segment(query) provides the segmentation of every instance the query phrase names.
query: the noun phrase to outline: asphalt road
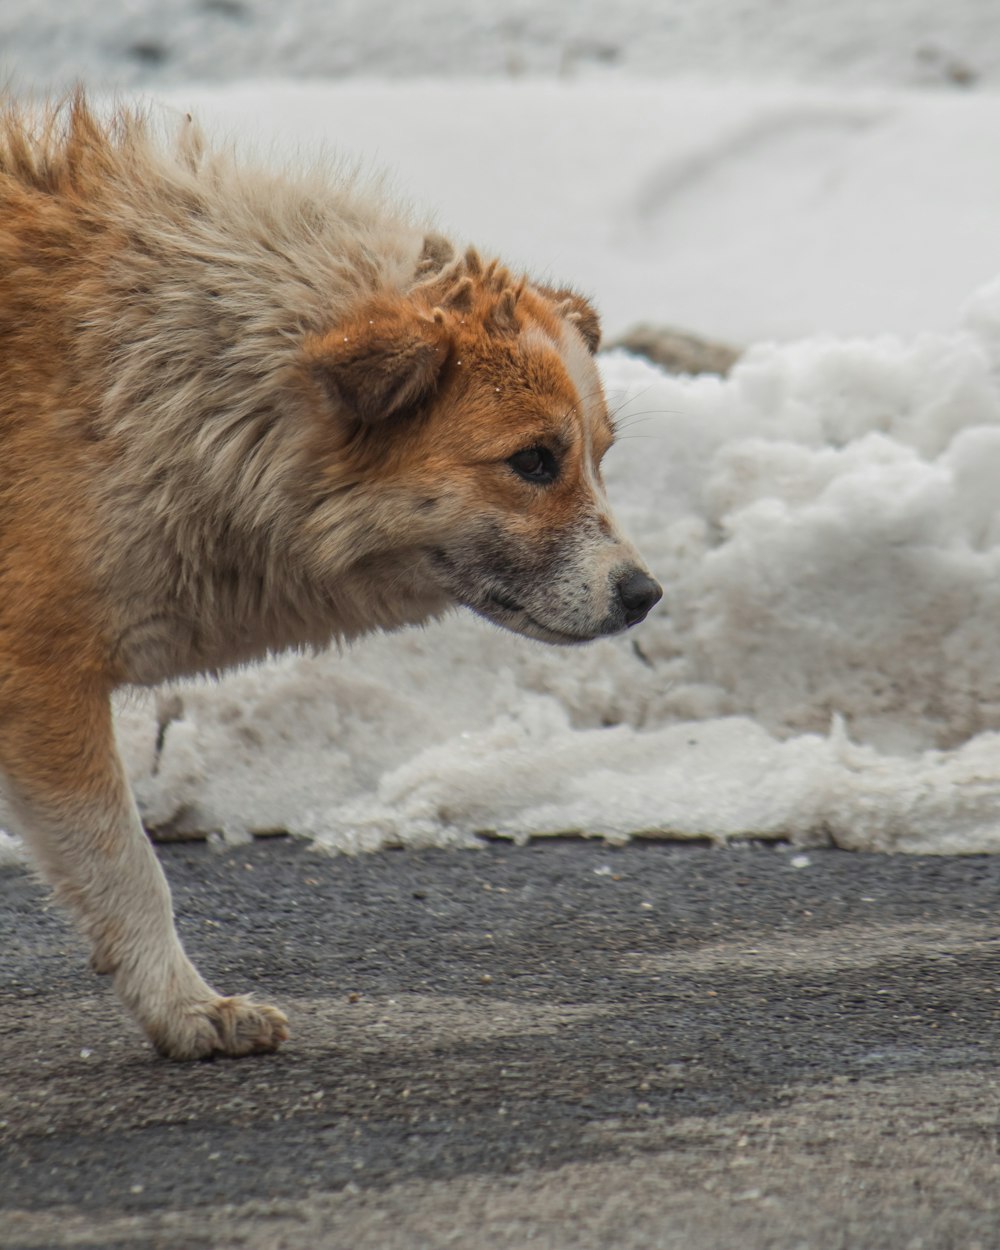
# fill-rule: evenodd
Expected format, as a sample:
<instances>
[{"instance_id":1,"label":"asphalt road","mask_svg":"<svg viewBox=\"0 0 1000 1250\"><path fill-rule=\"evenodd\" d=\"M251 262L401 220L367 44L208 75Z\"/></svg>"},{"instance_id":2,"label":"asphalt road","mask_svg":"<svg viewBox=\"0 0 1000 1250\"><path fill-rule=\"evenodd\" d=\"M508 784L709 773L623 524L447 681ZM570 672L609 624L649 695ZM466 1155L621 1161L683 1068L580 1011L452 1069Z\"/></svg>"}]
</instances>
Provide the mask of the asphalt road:
<instances>
[{"instance_id":1,"label":"asphalt road","mask_svg":"<svg viewBox=\"0 0 1000 1250\"><path fill-rule=\"evenodd\" d=\"M638 844L619 850L579 841L487 846L480 852L393 852L353 860L328 858L284 839L223 851L195 844L161 847L188 947L220 989L255 991L288 1011L294 1036L278 1056L183 1066L159 1060L119 1011L107 983L87 972L82 948L38 884L18 869L0 870L0 1246L415 1250L764 1250L996 1250L1000 1245L1000 858L950 859L796 852Z\"/></svg>"}]
</instances>

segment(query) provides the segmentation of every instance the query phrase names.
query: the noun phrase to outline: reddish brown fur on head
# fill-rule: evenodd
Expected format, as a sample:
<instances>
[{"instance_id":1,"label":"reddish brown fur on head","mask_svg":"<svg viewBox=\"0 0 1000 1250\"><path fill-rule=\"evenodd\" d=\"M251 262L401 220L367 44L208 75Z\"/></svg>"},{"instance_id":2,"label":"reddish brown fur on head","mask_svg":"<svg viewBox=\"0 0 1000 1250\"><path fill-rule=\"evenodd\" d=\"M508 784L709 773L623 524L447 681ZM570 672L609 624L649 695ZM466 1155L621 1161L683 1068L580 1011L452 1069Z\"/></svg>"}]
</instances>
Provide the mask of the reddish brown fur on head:
<instances>
[{"instance_id":1,"label":"reddish brown fur on head","mask_svg":"<svg viewBox=\"0 0 1000 1250\"><path fill-rule=\"evenodd\" d=\"M598 314L583 297L569 290L529 285L526 279L515 280L497 261L485 265L471 248L458 263L447 264L451 257L446 241L428 235L418 272L430 269L433 275L407 293L377 294L329 331L308 338L304 350L308 367L336 405L368 423L421 407L439 388L450 356L466 341L471 359L489 354L488 340L502 341L517 337L528 323L534 323L556 343L565 325L574 327L592 355L601 341Z\"/></svg>"},{"instance_id":2,"label":"reddish brown fur on head","mask_svg":"<svg viewBox=\"0 0 1000 1250\"><path fill-rule=\"evenodd\" d=\"M403 294L373 297L352 316L306 344L307 368L321 383L338 455L331 469L331 488L348 476L353 483L377 483L397 500L394 518L412 546L411 561L452 598L509 627L552 641L579 641L630 624L614 588L638 567L634 550L617 534L601 484L599 465L614 437L592 355L598 333L596 316L582 298L517 279L496 262L485 264L471 251ZM354 432L346 444L340 440L346 427Z\"/></svg>"}]
</instances>

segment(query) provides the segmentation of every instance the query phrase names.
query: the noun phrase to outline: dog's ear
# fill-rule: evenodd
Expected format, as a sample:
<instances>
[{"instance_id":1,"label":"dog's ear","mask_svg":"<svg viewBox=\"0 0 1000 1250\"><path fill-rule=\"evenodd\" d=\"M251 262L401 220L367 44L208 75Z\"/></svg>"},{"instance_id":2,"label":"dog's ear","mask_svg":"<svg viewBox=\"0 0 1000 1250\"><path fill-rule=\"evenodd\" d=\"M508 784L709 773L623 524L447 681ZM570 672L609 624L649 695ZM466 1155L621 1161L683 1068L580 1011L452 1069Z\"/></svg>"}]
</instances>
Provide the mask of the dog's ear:
<instances>
[{"instance_id":1,"label":"dog's ear","mask_svg":"<svg viewBox=\"0 0 1000 1250\"><path fill-rule=\"evenodd\" d=\"M557 289L541 286L536 288L556 305L557 312L577 327L591 354L595 354L599 348L601 340L601 327L599 317L596 311L586 298L571 289L561 288Z\"/></svg>"},{"instance_id":2,"label":"dog's ear","mask_svg":"<svg viewBox=\"0 0 1000 1250\"><path fill-rule=\"evenodd\" d=\"M418 408L434 394L449 352L450 338L443 312L426 313L404 297L374 300L355 315L324 335L312 337L305 346L308 369L326 391L334 405L365 423L375 423Z\"/></svg>"},{"instance_id":3,"label":"dog's ear","mask_svg":"<svg viewBox=\"0 0 1000 1250\"><path fill-rule=\"evenodd\" d=\"M440 273L455 257L454 248L448 239L439 234L431 232L425 236L415 275L418 280L425 280Z\"/></svg>"}]
</instances>

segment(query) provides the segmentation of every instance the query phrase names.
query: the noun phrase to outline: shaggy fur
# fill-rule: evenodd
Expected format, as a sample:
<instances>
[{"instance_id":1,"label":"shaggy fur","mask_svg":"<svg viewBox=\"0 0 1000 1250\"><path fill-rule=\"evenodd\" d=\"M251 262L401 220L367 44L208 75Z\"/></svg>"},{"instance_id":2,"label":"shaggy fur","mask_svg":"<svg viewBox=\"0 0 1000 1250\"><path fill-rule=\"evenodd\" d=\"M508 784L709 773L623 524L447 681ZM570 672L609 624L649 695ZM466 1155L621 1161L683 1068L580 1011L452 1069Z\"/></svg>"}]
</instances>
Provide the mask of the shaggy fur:
<instances>
[{"instance_id":1,"label":"shaggy fur","mask_svg":"<svg viewBox=\"0 0 1000 1250\"><path fill-rule=\"evenodd\" d=\"M208 153L190 124L170 151L156 144L141 116L123 113L104 124L79 100L38 119L10 107L0 122L0 767L18 823L44 871L91 940L95 969L113 975L117 991L161 1052L176 1059L272 1050L288 1035L282 1013L242 997L222 998L201 979L177 941L166 883L142 829L115 748L108 700L113 688L226 668L287 647L307 647L425 620L459 604L531 637L568 644L611 633L639 621L660 593L611 519L598 470L612 433L592 356L600 337L596 314L579 296L529 283L415 225L378 192L350 180L294 180L242 169L227 156Z\"/></svg>"}]
</instances>

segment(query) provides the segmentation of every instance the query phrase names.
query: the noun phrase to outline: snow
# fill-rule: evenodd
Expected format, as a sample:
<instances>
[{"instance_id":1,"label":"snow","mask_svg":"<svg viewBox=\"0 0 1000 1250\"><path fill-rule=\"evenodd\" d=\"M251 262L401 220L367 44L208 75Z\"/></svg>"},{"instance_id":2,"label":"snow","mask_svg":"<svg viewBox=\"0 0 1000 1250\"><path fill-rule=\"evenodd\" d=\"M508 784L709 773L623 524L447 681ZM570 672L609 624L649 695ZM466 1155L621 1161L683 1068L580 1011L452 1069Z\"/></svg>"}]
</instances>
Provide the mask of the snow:
<instances>
[{"instance_id":1,"label":"snow","mask_svg":"<svg viewBox=\"0 0 1000 1250\"><path fill-rule=\"evenodd\" d=\"M360 74L399 77L675 77L696 68L710 78L791 79L860 86L962 86L1000 83L1000 33L992 0L892 0L878 4L868 0L793 0L615 0L423 0L406 6L395 0L211 0L101 0L5 0L0 10L0 45L21 85L48 88L82 79L98 85L158 86L179 81L230 81L258 77L339 79Z\"/></svg>"},{"instance_id":2,"label":"snow","mask_svg":"<svg viewBox=\"0 0 1000 1250\"><path fill-rule=\"evenodd\" d=\"M1000 125L1000 28L986 2L799 5L779 23L765 0L602 6L567 0L490 7L434 0L409 8L288 0L276 18L251 1L178 5L169 12L146 3L47 6L10 0L0 17L0 43L25 88L82 73L91 84L142 87L167 117L190 110L208 127L283 163L310 161L321 147L394 170L396 185L438 212L442 226L544 276L573 282L596 296L611 336L644 319L752 345L729 379L672 377L618 351L605 355L602 369L623 432L606 465L615 508L665 586L664 604L628 636L567 652L506 635L466 615L316 657L288 656L220 680L125 696L117 712L120 743L147 824L167 831L217 831L232 839L281 828L349 853L389 845L469 845L478 834L777 838L871 850L946 853L1000 850L1000 281L1000 169L993 150ZM0 834L0 860L18 853Z\"/></svg>"}]
</instances>

